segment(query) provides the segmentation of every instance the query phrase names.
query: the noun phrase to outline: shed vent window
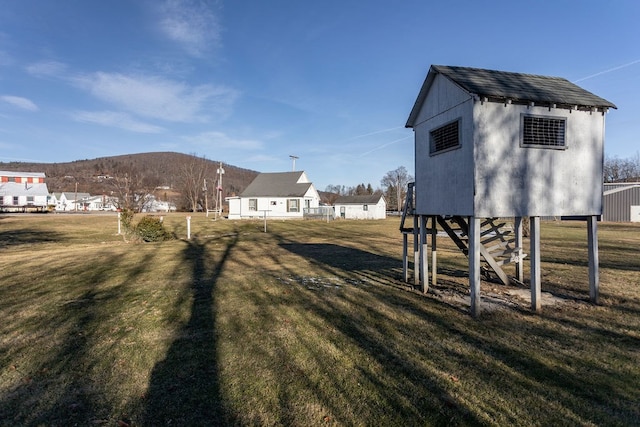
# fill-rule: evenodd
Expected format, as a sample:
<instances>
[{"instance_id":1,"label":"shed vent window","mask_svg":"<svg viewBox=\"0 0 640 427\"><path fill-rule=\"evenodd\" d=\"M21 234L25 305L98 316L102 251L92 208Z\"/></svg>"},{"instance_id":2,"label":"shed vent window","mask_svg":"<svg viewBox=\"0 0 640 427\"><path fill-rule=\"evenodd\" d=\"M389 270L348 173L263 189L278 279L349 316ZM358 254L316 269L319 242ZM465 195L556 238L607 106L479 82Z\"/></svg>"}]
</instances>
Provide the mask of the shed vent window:
<instances>
[{"instance_id":1,"label":"shed vent window","mask_svg":"<svg viewBox=\"0 0 640 427\"><path fill-rule=\"evenodd\" d=\"M527 146L553 148L565 148L566 144L566 119L554 117L547 117L524 115L522 117L522 146Z\"/></svg>"},{"instance_id":2,"label":"shed vent window","mask_svg":"<svg viewBox=\"0 0 640 427\"><path fill-rule=\"evenodd\" d=\"M459 120L457 120L430 131L430 152L433 154L449 150L457 147L460 145L459 130Z\"/></svg>"}]
</instances>

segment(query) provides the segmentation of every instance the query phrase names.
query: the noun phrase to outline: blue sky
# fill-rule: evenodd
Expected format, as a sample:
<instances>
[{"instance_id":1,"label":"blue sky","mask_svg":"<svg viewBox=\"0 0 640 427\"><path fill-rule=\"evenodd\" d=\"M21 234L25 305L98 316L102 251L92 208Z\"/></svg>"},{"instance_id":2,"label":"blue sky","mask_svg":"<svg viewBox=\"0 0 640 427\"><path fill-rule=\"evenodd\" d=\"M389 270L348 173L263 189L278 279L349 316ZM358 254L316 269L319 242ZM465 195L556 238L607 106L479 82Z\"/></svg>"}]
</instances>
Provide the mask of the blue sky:
<instances>
[{"instance_id":1,"label":"blue sky","mask_svg":"<svg viewBox=\"0 0 640 427\"><path fill-rule=\"evenodd\" d=\"M318 189L334 184L353 186L365 182L377 187L385 173L403 165L413 174L413 133L404 126L430 64L467 66L563 77L616 104L619 109L608 112L605 151L609 156L634 157L640 149L640 1L464 1L260 0L211 1L183 0L3 0L0 9L0 161L61 162L140 152L177 151L263 172L292 170L290 155L298 156L296 170L305 170Z\"/></svg>"}]
</instances>

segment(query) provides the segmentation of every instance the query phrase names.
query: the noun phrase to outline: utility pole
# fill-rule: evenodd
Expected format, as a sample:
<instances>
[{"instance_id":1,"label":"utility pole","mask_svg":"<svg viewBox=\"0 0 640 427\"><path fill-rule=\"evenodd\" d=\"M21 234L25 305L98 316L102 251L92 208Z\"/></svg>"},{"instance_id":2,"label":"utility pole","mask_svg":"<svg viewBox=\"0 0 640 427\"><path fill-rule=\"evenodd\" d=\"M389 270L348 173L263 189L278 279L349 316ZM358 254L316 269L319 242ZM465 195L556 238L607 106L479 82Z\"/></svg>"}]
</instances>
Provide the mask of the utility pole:
<instances>
[{"instance_id":1,"label":"utility pole","mask_svg":"<svg viewBox=\"0 0 640 427\"><path fill-rule=\"evenodd\" d=\"M204 178L203 183L203 190L205 198L205 209L206 215L204 216L208 217L208 211L209 213L208 206L207 185L206 178Z\"/></svg>"},{"instance_id":2,"label":"utility pole","mask_svg":"<svg viewBox=\"0 0 640 427\"><path fill-rule=\"evenodd\" d=\"M216 203L217 204L216 209L218 215L222 216L223 207L222 202L222 176L225 172L222 166L222 162L219 163L219 168L217 169L218 177L218 184L216 187L217 196Z\"/></svg>"},{"instance_id":3,"label":"utility pole","mask_svg":"<svg viewBox=\"0 0 640 427\"><path fill-rule=\"evenodd\" d=\"M300 158L294 155L290 155L289 157L291 158L293 163L292 167L292 171L295 171L295 165L296 159L298 159Z\"/></svg>"}]
</instances>

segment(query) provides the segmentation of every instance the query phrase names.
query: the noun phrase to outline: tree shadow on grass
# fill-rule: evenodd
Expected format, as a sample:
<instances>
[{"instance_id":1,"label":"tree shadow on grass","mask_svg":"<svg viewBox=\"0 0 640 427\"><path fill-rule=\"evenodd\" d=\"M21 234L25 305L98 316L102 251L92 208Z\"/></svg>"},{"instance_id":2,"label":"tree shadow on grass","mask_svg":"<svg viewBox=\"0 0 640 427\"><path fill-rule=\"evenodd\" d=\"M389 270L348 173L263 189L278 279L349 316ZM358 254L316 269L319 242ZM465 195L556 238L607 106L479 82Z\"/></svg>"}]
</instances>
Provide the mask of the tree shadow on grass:
<instances>
[{"instance_id":1,"label":"tree shadow on grass","mask_svg":"<svg viewBox=\"0 0 640 427\"><path fill-rule=\"evenodd\" d=\"M236 237L228 243L220 261L216 263L208 252L204 241L193 240L187 242L183 254L184 262L191 266L192 278L190 289L192 304L188 322L182 327L163 360L157 363L152 372L148 391L144 399L145 410L140 425L179 425L184 426L207 425L223 425L227 423L224 404L220 393L214 308L214 291L216 283L226 261L237 241Z\"/></svg>"},{"instance_id":2,"label":"tree shadow on grass","mask_svg":"<svg viewBox=\"0 0 640 427\"><path fill-rule=\"evenodd\" d=\"M19 229L17 230L9 230L0 232L0 249L21 245L29 244L48 243L56 242L61 240L61 235L58 233L49 231L45 232L40 230L24 229Z\"/></svg>"}]
</instances>

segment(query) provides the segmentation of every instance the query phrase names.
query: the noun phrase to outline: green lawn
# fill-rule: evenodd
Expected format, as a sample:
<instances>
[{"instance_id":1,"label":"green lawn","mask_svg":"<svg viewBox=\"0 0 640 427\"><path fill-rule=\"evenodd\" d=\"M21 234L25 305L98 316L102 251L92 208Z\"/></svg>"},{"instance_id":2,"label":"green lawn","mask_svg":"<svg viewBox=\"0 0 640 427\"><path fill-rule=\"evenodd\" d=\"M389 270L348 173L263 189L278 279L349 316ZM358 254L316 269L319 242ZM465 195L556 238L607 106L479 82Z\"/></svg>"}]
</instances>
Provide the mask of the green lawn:
<instances>
[{"instance_id":1,"label":"green lawn","mask_svg":"<svg viewBox=\"0 0 640 427\"><path fill-rule=\"evenodd\" d=\"M269 221L266 234L262 222L212 220L201 214L192 214L191 239L187 242L185 213L165 216L165 224L179 239L158 243L131 243L117 235L117 219L114 215L0 215L0 425L301 425L639 425L640 406L640 225L600 223L601 304L589 304L586 225L579 222L542 224L542 290L559 298L537 315L530 312L527 302L509 294L510 287L483 281L482 291L505 304L487 304L479 320L469 316L467 261L444 237L439 240L439 282L426 296L401 281L402 240L397 217L383 221Z\"/></svg>"}]
</instances>

